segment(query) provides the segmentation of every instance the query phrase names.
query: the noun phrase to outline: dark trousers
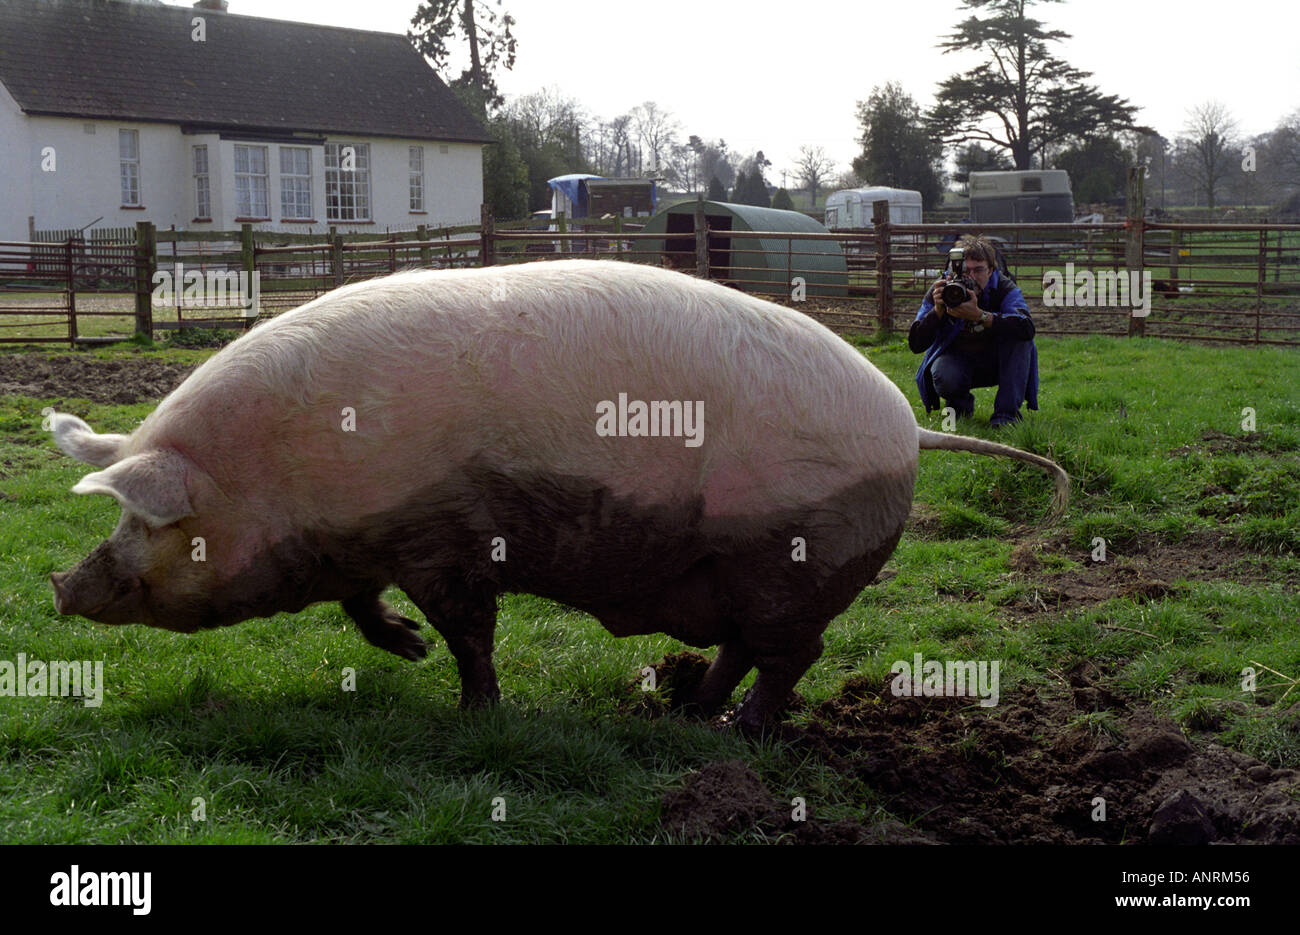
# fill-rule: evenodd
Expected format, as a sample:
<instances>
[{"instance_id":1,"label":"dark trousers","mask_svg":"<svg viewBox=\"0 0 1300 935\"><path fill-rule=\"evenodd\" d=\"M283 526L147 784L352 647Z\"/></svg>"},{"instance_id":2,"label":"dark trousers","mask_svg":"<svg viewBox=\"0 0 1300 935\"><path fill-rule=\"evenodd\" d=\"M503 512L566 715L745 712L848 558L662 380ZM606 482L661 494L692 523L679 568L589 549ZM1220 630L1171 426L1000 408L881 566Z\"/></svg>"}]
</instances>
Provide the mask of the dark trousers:
<instances>
[{"instance_id":1,"label":"dark trousers","mask_svg":"<svg viewBox=\"0 0 1300 935\"><path fill-rule=\"evenodd\" d=\"M960 416L972 416L975 402L971 388L998 386L994 404L994 420L1014 420L1020 417L1019 410L1025 399L1030 368L1032 341L1005 339L995 341L994 347L984 352L969 353L950 348L933 361L930 372L936 391Z\"/></svg>"}]
</instances>

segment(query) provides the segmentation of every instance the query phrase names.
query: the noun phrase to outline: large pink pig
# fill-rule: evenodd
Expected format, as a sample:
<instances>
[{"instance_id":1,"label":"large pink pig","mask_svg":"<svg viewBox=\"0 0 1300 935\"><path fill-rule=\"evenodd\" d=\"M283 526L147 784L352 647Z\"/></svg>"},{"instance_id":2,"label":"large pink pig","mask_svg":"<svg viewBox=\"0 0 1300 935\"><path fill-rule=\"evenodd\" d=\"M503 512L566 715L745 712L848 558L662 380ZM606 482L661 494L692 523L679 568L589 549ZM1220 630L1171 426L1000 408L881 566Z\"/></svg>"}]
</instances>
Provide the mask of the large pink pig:
<instances>
[{"instance_id":1,"label":"large pink pig","mask_svg":"<svg viewBox=\"0 0 1300 935\"><path fill-rule=\"evenodd\" d=\"M129 436L99 435L71 414L52 417L55 441L68 454L100 467L72 490L112 495L124 509L114 534L71 571L52 575L57 610L112 624L139 623L188 633L337 599L371 643L413 660L427 652L416 623L395 613L379 597L390 583L403 589L445 639L462 675L462 705L500 697L492 660L496 596L509 590L539 594L590 612L614 635L665 632L694 647L722 645L692 700L703 712L719 709L751 667L760 674L736 717L745 728L761 728L780 715L794 686L822 650L823 629L873 578L897 545L912 502L920 447L1017 456L1055 471L1059 506L1069 486L1064 471L1048 460L993 443L920 430L902 393L856 350L807 316L730 289L657 268L614 262L564 261L475 270L406 273L345 287L254 329L203 364Z\"/></svg>"}]
</instances>

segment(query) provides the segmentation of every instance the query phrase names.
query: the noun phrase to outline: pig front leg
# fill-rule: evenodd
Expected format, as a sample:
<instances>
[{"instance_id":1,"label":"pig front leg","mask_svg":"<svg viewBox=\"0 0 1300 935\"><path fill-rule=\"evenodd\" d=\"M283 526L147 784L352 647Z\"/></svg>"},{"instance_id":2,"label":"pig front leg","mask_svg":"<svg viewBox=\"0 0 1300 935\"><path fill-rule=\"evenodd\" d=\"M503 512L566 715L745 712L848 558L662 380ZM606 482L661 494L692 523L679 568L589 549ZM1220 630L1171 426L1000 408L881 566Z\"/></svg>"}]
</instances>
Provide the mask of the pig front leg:
<instances>
[{"instance_id":1,"label":"pig front leg","mask_svg":"<svg viewBox=\"0 0 1300 935\"><path fill-rule=\"evenodd\" d=\"M419 580L398 581L399 585L424 614L429 622L443 637L456 661L461 681L460 705L463 709L499 702L500 692L492 660L496 614L496 596L494 591L457 582L439 575Z\"/></svg>"},{"instance_id":2,"label":"pig front leg","mask_svg":"<svg viewBox=\"0 0 1300 935\"><path fill-rule=\"evenodd\" d=\"M364 638L373 645L410 660L417 661L427 655L428 647L423 638L418 634L419 624L399 614L380 598L381 588L342 601L342 607L357 624Z\"/></svg>"},{"instance_id":3,"label":"pig front leg","mask_svg":"<svg viewBox=\"0 0 1300 935\"><path fill-rule=\"evenodd\" d=\"M737 638L722 643L716 656L698 685L684 692L674 692L675 698L682 709L706 717L714 715L723 706L739 683L754 665L753 655Z\"/></svg>"}]
</instances>

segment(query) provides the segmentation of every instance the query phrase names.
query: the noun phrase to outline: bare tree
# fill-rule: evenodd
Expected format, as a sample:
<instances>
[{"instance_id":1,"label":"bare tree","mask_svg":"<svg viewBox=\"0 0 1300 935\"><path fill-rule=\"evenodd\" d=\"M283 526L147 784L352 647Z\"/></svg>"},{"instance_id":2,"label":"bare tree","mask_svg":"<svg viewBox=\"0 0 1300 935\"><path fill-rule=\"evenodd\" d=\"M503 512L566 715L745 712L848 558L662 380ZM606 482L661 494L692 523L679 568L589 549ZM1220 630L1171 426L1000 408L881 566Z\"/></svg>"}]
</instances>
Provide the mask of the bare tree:
<instances>
[{"instance_id":1,"label":"bare tree","mask_svg":"<svg viewBox=\"0 0 1300 935\"><path fill-rule=\"evenodd\" d=\"M1261 171L1265 172L1274 187L1288 194L1300 187L1300 108L1282 120L1268 136L1266 154L1261 154Z\"/></svg>"},{"instance_id":2,"label":"bare tree","mask_svg":"<svg viewBox=\"0 0 1300 935\"><path fill-rule=\"evenodd\" d=\"M841 172L831 179L829 184L837 191L859 188L866 186L866 181L859 177L856 172L850 168Z\"/></svg>"},{"instance_id":3,"label":"bare tree","mask_svg":"<svg viewBox=\"0 0 1300 935\"><path fill-rule=\"evenodd\" d=\"M671 150L672 145L676 142L676 137L680 124L668 111L661 109L654 101L647 101L631 109L631 114L634 133L638 143L648 154L651 162L650 171L658 171Z\"/></svg>"},{"instance_id":4,"label":"bare tree","mask_svg":"<svg viewBox=\"0 0 1300 935\"><path fill-rule=\"evenodd\" d=\"M690 143L685 144L673 144L664 171L666 178L681 191L691 193L701 189L699 173L699 159L697 153ZM692 137L694 141L699 137Z\"/></svg>"},{"instance_id":5,"label":"bare tree","mask_svg":"<svg viewBox=\"0 0 1300 935\"><path fill-rule=\"evenodd\" d=\"M815 207L818 188L828 179L835 166L834 161L824 151L822 147L810 147L805 145L800 147L798 158L794 160L797 176L810 193L811 202Z\"/></svg>"},{"instance_id":6,"label":"bare tree","mask_svg":"<svg viewBox=\"0 0 1300 935\"><path fill-rule=\"evenodd\" d=\"M713 144L694 136L690 139L698 142L699 176L702 186L708 187L712 179L716 179L721 187L730 188L735 179L736 171L732 156L724 140L720 139Z\"/></svg>"},{"instance_id":7,"label":"bare tree","mask_svg":"<svg viewBox=\"0 0 1300 935\"><path fill-rule=\"evenodd\" d=\"M1193 108L1190 112L1184 135L1177 141L1180 169L1198 193L1204 194L1209 209L1215 208L1217 190L1241 160L1236 143L1237 126L1224 105L1216 101L1210 101Z\"/></svg>"},{"instance_id":8,"label":"bare tree","mask_svg":"<svg viewBox=\"0 0 1300 935\"><path fill-rule=\"evenodd\" d=\"M610 161L605 168L605 174L615 177L631 174L630 161L630 142L632 118L630 114L624 114L611 119L607 124L610 136Z\"/></svg>"},{"instance_id":9,"label":"bare tree","mask_svg":"<svg viewBox=\"0 0 1300 935\"><path fill-rule=\"evenodd\" d=\"M538 146L553 144L570 145L581 137L583 125L586 121L581 105L576 99L567 97L557 88L551 87L534 93L515 97L504 107L504 113L526 137L528 141Z\"/></svg>"}]
</instances>

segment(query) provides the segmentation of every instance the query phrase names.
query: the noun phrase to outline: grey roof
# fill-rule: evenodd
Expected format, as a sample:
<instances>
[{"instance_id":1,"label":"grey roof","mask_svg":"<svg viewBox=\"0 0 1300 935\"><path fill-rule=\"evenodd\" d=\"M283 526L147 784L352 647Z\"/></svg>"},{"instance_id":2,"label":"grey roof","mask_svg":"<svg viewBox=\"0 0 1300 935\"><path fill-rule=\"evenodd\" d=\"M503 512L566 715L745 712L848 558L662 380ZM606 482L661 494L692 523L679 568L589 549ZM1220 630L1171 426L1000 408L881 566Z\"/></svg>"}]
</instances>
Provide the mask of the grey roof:
<instances>
[{"instance_id":1,"label":"grey roof","mask_svg":"<svg viewBox=\"0 0 1300 935\"><path fill-rule=\"evenodd\" d=\"M488 142L489 135L402 35L265 19L186 7L158 6L112 0L0 0L0 81L27 114L177 123L194 127L254 132L344 133L449 141ZM205 16L206 42L193 42L191 18Z\"/></svg>"}]
</instances>

